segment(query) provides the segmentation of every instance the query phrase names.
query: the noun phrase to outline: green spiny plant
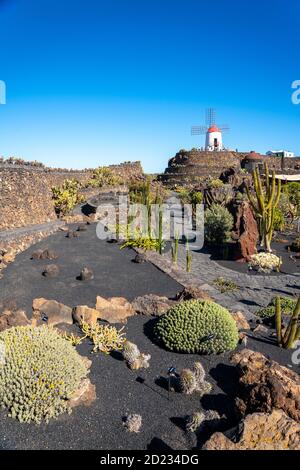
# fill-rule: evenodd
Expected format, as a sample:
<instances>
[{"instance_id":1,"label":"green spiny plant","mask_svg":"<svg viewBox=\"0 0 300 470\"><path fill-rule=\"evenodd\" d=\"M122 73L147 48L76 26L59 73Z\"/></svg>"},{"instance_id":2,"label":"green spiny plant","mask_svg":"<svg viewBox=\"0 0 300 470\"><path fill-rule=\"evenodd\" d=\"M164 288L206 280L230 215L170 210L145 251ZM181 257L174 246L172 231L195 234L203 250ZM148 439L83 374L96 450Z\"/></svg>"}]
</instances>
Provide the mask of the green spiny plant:
<instances>
[{"instance_id":1,"label":"green spiny plant","mask_svg":"<svg viewBox=\"0 0 300 470\"><path fill-rule=\"evenodd\" d=\"M190 416L188 418L186 425L186 430L190 432L194 432L198 431L205 420L205 413L202 411L198 411L200 412L195 412Z\"/></svg>"},{"instance_id":2,"label":"green spiny plant","mask_svg":"<svg viewBox=\"0 0 300 470\"><path fill-rule=\"evenodd\" d=\"M192 264L192 254L189 248L189 244L187 240L186 247L186 272L191 272Z\"/></svg>"},{"instance_id":3,"label":"green spiny plant","mask_svg":"<svg viewBox=\"0 0 300 470\"><path fill-rule=\"evenodd\" d=\"M172 252L172 260L174 264L177 264L178 260L179 241L179 235L177 234L175 234L174 241L172 245L171 254Z\"/></svg>"},{"instance_id":4,"label":"green spiny plant","mask_svg":"<svg viewBox=\"0 0 300 470\"><path fill-rule=\"evenodd\" d=\"M283 333L282 328L281 305L280 298L278 295L275 302L275 322L277 335L277 339L278 345L286 349L293 348L295 343L300 339L300 295L299 297L289 323L287 327Z\"/></svg>"},{"instance_id":5,"label":"green spiny plant","mask_svg":"<svg viewBox=\"0 0 300 470\"><path fill-rule=\"evenodd\" d=\"M172 308L158 320L155 329L155 333L157 337L169 350L179 352L208 354L212 353L216 354L235 349L238 343L238 332L236 323L228 310L212 301L190 300L181 303Z\"/></svg>"},{"instance_id":6,"label":"green spiny plant","mask_svg":"<svg viewBox=\"0 0 300 470\"><path fill-rule=\"evenodd\" d=\"M200 362L195 362L193 370L187 369L183 369L179 375L179 386L182 393L189 394L196 392L200 394L200 398L205 394L209 393L212 388L211 384L205 380L205 370Z\"/></svg>"},{"instance_id":7,"label":"green spiny plant","mask_svg":"<svg viewBox=\"0 0 300 470\"><path fill-rule=\"evenodd\" d=\"M161 205L159 208L158 221L158 227L159 231L158 236L158 250L159 254L162 254L163 249L164 245L163 234L163 213Z\"/></svg>"},{"instance_id":8,"label":"green spiny plant","mask_svg":"<svg viewBox=\"0 0 300 470\"><path fill-rule=\"evenodd\" d=\"M274 230L276 231L280 231L284 230L285 226L285 218L283 212L277 207L275 207L274 212Z\"/></svg>"},{"instance_id":9,"label":"green spiny plant","mask_svg":"<svg viewBox=\"0 0 300 470\"><path fill-rule=\"evenodd\" d=\"M221 277L214 279L213 283L220 292L223 293L232 292L238 289L238 288L237 284L233 281L229 279L225 279Z\"/></svg>"},{"instance_id":10,"label":"green spiny plant","mask_svg":"<svg viewBox=\"0 0 300 470\"><path fill-rule=\"evenodd\" d=\"M159 241L155 239L150 238L147 236L139 236L135 238L127 240L120 248L120 249L129 248L139 248L145 251L150 250L154 250L159 251L160 249Z\"/></svg>"},{"instance_id":11,"label":"green spiny plant","mask_svg":"<svg viewBox=\"0 0 300 470\"><path fill-rule=\"evenodd\" d=\"M122 355L130 369L135 370L142 368L148 368L149 366L149 360L151 359L151 355L141 353L137 345L127 340L126 340L123 345Z\"/></svg>"},{"instance_id":12,"label":"green spiny plant","mask_svg":"<svg viewBox=\"0 0 300 470\"><path fill-rule=\"evenodd\" d=\"M123 332L124 327L119 330L118 331L115 327L98 323L91 325L84 321L82 321L80 325L82 331L85 335L85 339L87 337L91 339L94 345L93 352L102 352L108 355L113 351L117 350L121 351L126 340L125 335Z\"/></svg>"},{"instance_id":13,"label":"green spiny plant","mask_svg":"<svg viewBox=\"0 0 300 470\"><path fill-rule=\"evenodd\" d=\"M230 233L233 227L234 220L228 209L220 205L216 204L212 204L209 209L205 210L205 237L208 242L218 245L230 240Z\"/></svg>"},{"instance_id":14,"label":"green spiny plant","mask_svg":"<svg viewBox=\"0 0 300 470\"><path fill-rule=\"evenodd\" d=\"M67 341L53 328L46 326L41 327L23 326L9 328L0 334L0 341L5 347L4 360L0 366L0 405L8 410L10 416L26 423L32 422L39 423L43 420L48 421L65 412L72 412L67 402L78 389L82 380L88 372L83 360L69 341Z\"/></svg>"},{"instance_id":15,"label":"green spiny plant","mask_svg":"<svg viewBox=\"0 0 300 470\"><path fill-rule=\"evenodd\" d=\"M54 203L55 211L60 215L65 215L69 212L74 208L76 204L83 202L84 198L79 195L80 183L76 180L65 180L62 186L56 186L52 187L52 196Z\"/></svg>"},{"instance_id":16,"label":"green spiny plant","mask_svg":"<svg viewBox=\"0 0 300 470\"><path fill-rule=\"evenodd\" d=\"M296 299L289 297L280 297L281 313L285 315L291 315L293 312L295 308L296 304ZM273 298L269 304L265 307L261 308L257 311L255 313L257 316L263 319L267 319L271 318L275 316L275 312L276 298Z\"/></svg>"},{"instance_id":17,"label":"green spiny plant","mask_svg":"<svg viewBox=\"0 0 300 470\"><path fill-rule=\"evenodd\" d=\"M120 185L121 183L121 179L119 176L115 175L113 171L108 167L99 167L93 171L92 177L88 182L86 186L89 187L89 186L94 187L98 187L100 188L104 186L113 186Z\"/></svg>"},{"instance_id":18,"label":"green spiny plant","mask_svg":"<svg viewBox=\"0 0 300 470\"><path fill-rule=\"evenodd\" d=\"M247 193L250 203L253 208L258 220L261 246L268 252L271 252L271 243L274 227L274 223L275 209L279 202L281 191L281 182L279 179L276 185L275 170L272 171L272 180L270 183L270 179L268 166L265 162L264 169L264 180L262 180L258 168L255 169L252 175L253 179L256 202L253 197L248 186L246 187Z\"/></svg>"}]
</instances>

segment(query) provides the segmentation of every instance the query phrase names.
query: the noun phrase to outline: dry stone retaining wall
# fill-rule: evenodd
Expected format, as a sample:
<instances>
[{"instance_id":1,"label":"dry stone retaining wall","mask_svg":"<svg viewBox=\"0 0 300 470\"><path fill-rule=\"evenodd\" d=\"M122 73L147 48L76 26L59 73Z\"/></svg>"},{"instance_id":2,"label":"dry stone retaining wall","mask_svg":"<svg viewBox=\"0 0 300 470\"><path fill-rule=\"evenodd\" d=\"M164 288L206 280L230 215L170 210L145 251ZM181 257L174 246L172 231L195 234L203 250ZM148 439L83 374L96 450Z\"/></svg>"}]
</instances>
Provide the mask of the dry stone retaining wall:
<instances>
[{"instance_id":1,"label":"dry stone retaining wall","mask_svg":"<svg viewBox=\"0 0 300 470\"><path fill-rule=\"evenodd\" d=\"M75 171L43 169L24 166L4 165L0 165L0 231L29 225L45 223L56 219L52 198L51 186L61 185L67 179L76 179L84 184L91 178L92 171ZM143 171L140 162L128 163L127 162L120 165L115 165L111 166L114 173L122 177L125 182L132 178L142 177Z\"/></svg>"}]
</instances>

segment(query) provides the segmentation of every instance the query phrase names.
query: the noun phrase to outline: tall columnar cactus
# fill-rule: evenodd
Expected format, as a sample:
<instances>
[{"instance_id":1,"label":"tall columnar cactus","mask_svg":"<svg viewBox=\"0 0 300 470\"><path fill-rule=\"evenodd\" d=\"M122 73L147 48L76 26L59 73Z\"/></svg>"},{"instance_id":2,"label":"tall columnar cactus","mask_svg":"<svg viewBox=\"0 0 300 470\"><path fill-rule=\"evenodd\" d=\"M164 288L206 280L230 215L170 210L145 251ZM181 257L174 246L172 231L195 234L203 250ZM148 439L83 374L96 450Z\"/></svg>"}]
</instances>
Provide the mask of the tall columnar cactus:
<instances>
[{"instance_id":1,"label":"tall columnar cactus","mask_svg":"<svg viewBox=\"0 0 300 470\"><path fill-rule=\"evenodd\" d=\"M253 173L253 179L256 201L253 197L248 187L246 188L248 197L258 219L261 246L263 246L267 252L271 252L271 243L274 225L274 219L275 209L279 202L281 191L281 182L279 179L276 185L275 171L273 169L272 173L271 182L270 179L268 166L265 162L264 169L265 177L263 182L260 176L259 170L257 167Z\"/></svg>"},{"instance_id":2,"label":"tall columnar cactus","mask_svg":"<svg viewBox=\"0 0 300 470\"><path fill-rule=\"evenodd\" d=\"M277 339L278 345L286 349L293 348L295 343L300 339L300 297L299 297L293 313L291 317L290 321L283 334L282 328L281 309L281 304L280 297L277 296L275 306L275 320L277 335Z\"/></svg>"},{"instance_id":3,"label":"tall columnar cactus","mask_svg":"<svg viewBox=\"0 0 300 470\"><path fill-rule=\"evenodd\" d=\"M174 245L173 243L171 251L172 255L172 260L174 264L177 264L178 259L179 241L179 236L177 233L174 238Z\"/></svg>"}]
</instances>

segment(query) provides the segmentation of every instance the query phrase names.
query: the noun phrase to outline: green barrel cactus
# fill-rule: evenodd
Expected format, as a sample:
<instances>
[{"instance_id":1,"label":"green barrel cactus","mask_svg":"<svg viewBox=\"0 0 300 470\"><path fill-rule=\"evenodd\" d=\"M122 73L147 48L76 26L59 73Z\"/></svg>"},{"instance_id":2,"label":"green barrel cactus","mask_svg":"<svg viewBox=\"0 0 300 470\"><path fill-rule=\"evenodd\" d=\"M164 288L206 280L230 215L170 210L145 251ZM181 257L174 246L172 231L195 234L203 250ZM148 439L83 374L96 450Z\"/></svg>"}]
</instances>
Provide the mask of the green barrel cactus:
<instances>
[{"instance_id":1,"label":"green barrel cactus","mask_svg":"<svg viewBox=\"0 0 300 470\"><path fill-rule=\"evenodd\" d=\"M78 389L83 378L87 375L88 371L82 357L77 352L70 342L65 340L56 330L47 326L39 327L26 326L24 327L13 327L0 333L0 343L2 352L0 366L0 406L8 410L9 416L17 419L21 422L32 422L39 423L44 419L47 423L50 418L54 418L62 413L71 411L68 401Z\"/></svg>"},{"instance_id":2,"label":"green barrel cactus","mask_svg":"<svg viewBox=\"0 0 300 470\"><path fill-rule=\"evenodd\" d=\"M161 340L165 347L172 351L187 353L214 354L221 353L235 349L238 343L238 330L235 321L228 310L212 301L194 300L190 300L179 304L172 308L164 315L159 320L155 328L155 333L158 339Z\"/></svg>"}]
</instances>

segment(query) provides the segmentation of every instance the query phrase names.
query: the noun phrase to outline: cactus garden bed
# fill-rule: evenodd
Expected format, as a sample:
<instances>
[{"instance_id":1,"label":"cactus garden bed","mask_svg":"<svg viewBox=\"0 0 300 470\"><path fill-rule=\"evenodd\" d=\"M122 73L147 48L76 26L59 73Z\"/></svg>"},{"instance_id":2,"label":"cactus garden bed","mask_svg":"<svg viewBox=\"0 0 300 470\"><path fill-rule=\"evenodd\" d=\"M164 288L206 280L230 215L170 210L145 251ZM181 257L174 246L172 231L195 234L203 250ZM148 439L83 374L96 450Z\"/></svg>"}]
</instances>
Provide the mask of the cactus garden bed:
<instances>
[{"instance_id":1,"label":"cactus garden bed","mask_svg":"<svg viewBox=\"0 0 300 470\"><path fill-rule=\"evenodd\" d=\"M96 387L96 400L89 406L77 406L70 415L64 413L46 423L42 421L40 425L23 423L7 415L6 409L0 412L1 437L0 443L1 449L139 449L160 451L200 448L213 431L207 429L199 434L186 430L186 422L193 429L196 418L187 422L187 417L197 412L217 411L221 417L218 430L230 429L237 421L234 411L234 398L238 384L236 370L230 362L231 352L207 355L201 355L183 352L173 352L156 340L157 318L139 314L129 318L123 330L128 341L136 344L144 355L143 360L149 361L149 368L132 371L118 350L108 355L98 351L93 353L92 343L88 338L76 347L79 354L93 360L88 378ZM139 264L131 262L136 255L130 250L120 250L117 244L99 241L95 234L95 226L91 225L80 231L78 237L66 238L66 232L57 233L17 256L15 262L8 266L0 283L0 302L11 300L30 315L33 300L39 297L56 300L71 307L78 305L94 306L96 296L124 296L131 302L135 297L151 293L172 299L183 288L171 278L146 261ZM248 330L247 347L263 353L282 364L298 371L298 366L291 364L291 351L279 348L271 335L274 331L271 325L258 332ZM191 394L185 394L176 389L168 392L168 370L174 366L176 373L185 370L199 371L194 365L201 362L205 373L205 389L208 393L201 397L197 392L197 384L191 388ZM59 274L54 278L42 276L42 272L53 260L31 259L31 253L47 249L58 256L55 262L59 267ZM139 418L133 417L131 425L123 426L123 418L129 415L140 415L143 419L138 433L127 430L140 426ZM93 276L83 281L78 279L81 269L86 266L93 272ZM80 335L79 326L68 324L68 334ZM233 332L233 341L225 342L231 347L238 340ZM257 326L254 319L250 326L254 330ZM244 348L244 344L238 344L236 351ZM227 323L227 313L223 322Z\"/></svg>"},{"instance_id":2,"label":"cactus garden bed","mask_svg":"<svg viewBox=\"0 0 300 470\"><path fill-rule=\"evenodd\" d=\"M211 259L217 262L221 266L239 272L257 276L258 275L265 275L265 272L258 272L257 270L249 268L249 263L236 261L235 256L235 243L228 243L221 247L217 247L209 246L202 250L205 252L209 252L211 255ZM276 276L283 274L292 274L300 272L300 257L296 257L297 253L289 250L288 247L292 244L294 237L289 236L285 238L284 243L276 241L272 242L272 253L279 257L282 261L282 263L279 272L275 270L272 271L267 275ZM259 253L261 247L257 246L258 251Z\"/></svg>"}]
</instances>

